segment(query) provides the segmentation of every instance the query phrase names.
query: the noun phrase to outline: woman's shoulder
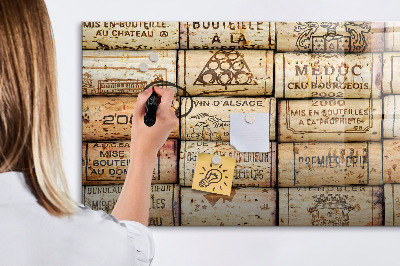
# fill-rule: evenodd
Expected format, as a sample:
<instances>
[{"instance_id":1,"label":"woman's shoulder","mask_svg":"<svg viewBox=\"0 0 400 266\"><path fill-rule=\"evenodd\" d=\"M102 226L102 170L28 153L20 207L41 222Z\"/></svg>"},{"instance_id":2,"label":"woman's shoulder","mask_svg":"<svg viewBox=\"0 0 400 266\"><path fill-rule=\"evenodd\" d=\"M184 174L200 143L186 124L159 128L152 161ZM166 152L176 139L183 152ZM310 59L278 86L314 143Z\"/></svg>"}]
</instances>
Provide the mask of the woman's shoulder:
<instances>
[{"instance_id":1,"label":"woman's shoulder","mask_svg":"<svg viewBox=\"0 0 400 266\"><path fill-rule=\"evenodd\" d=\"M49 214L37 201L26 200L0 205L0 233L2 240L10 244L0 247L0 253L9 254L9 261L14 260L28 262L33 265L36 261L40 259L44 249L49 254L53 255L46 260L62 260L64 265L150 265L154 255L154 243L151 232L146 226L133 221L120 221L113 216L101 211L96 211L78 204L75 214L61 218ZM21 255L14 248L22 243L30 248L31 252ZM66 250L70 256L65 258ZM52 262L45 265L57 265ZM23 265L28 263L19 263Z\"/></svg>"},{"instance_id":2,"label":"woman's shoulder","mask_svg":"<svg viewBox=\"0 0 400 266\"><path fill-rule=\"evenodd\" d=\"M110 239L111 242L116 241L126 242L135 252L136 260L146 265L150 264L154 256L154 240L150 229L146 226L138 222L125 220L120 221L115 217L101 210L93 210L88 207L78 204L78 208L73 218L75 224L81 228L91 231L97 231L96 236L98 237Z\"/></svg>"},{"instance_id":3,"label":"woman's shoulder","mask_svg":"<svg viewBox=\"0 0 400 266\"><path fill-rule=\"evenodd\" d=\"M119 224L119 220L115 217L112 215L106 213L105 211L101 210L93 210L90 208L79 203L77 203L77 207L76 211L73 216L73 219L77 222L81 221L79 222L92 223L90 224L96 223L103 224L103 223L107 224L111 222L110 224Z\"/></svg>"}]
</instances>

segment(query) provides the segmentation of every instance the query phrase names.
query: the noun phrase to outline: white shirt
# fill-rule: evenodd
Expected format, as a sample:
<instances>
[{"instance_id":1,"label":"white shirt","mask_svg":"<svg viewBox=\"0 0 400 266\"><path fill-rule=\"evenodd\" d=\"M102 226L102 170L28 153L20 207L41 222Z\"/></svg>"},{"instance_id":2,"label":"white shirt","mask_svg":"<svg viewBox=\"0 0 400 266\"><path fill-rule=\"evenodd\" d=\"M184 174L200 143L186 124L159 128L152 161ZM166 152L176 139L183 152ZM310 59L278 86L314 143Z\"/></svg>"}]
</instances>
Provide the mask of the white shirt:
<instances>
[{"instance_id":1,"label":"white shirt","mask_svg":"<svg viewBox=\"0 0 400 266\"><path fill-rule=\"evenodd\" d=\"M23 174L18 172L0 173L0 265L141 265L150 265L154 255L154 242L150 229L138 222L128 221L119 221L114 217L102 211L95 211L81 205L73 216L60 218L50 215L43 207L39 205L35 197L31 192L25 182Z\"/></svg>"}]
</instances>

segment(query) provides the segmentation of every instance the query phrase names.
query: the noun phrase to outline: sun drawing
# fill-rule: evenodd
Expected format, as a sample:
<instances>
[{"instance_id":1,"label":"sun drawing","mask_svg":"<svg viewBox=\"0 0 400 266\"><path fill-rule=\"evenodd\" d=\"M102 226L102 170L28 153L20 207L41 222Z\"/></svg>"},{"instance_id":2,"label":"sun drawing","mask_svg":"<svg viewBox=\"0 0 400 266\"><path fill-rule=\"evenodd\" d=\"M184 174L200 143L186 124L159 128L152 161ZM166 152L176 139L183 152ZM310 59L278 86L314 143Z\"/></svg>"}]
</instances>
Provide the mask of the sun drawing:
<instances>
[{"instance_id":1,"label":"sun drawing","mask_svg":"<svg viewBox=\"0 0 400 266\"><path fill-rule=\"evenodd\" d=\"M213 190L214 192L215 190L215 186L218 185L221 191L222 189L223 184L224 186L228 187L227 183L223 180L228 179L230 178L224 174L229 170L223 169L221 169L223 166L222 162L218 167L214 168L212 163L210 163L210 165L211 169L207 170L204 166L202 168L204 172L200 172L199 174L201 175L205 175L205 177L200 180L199 185L200 187L204 187L205 188L211 185L211 184L215 184Z\"/></svg>"}]
</instances>

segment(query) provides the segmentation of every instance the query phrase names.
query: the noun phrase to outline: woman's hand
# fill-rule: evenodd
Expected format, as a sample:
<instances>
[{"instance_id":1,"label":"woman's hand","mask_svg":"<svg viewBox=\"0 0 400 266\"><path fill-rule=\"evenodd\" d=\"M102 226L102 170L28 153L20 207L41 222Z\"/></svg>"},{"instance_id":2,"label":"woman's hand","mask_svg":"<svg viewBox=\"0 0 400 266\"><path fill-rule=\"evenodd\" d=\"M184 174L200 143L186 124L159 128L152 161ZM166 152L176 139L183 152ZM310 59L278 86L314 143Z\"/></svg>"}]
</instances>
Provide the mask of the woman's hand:
<instances>
[{"instance_id":1,"label":"woman's hand","mask_svg":"<svg viewBox=\"0 0 400 266\"><path fill-rule=\"evenodd\" d=\"M156 116L156 123L151 127L146 126L144 123L144 117L146 102L149 97L152 93L152 89L150 87L138 95L137 102L133 113L131 135L131 155L137 154L155 156L165 142L173 129L175 128L179 121L171 105L174 97L174 89L164 89L156 87L153 90L161 97L161 101L158 106Z\"/></svg>"}]
</instances>

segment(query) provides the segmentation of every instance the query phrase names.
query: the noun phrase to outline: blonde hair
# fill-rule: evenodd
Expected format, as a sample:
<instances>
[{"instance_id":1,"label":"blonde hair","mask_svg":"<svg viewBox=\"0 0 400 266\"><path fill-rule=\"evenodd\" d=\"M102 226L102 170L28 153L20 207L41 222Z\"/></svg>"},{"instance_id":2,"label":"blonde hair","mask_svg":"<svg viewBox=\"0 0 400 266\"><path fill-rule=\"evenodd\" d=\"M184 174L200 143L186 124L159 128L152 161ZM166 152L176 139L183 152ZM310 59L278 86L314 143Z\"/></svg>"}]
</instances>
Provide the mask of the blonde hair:
<instances>
[{"instance_id":1,"label":"blonde hair","mask_svg":"<svg viewBox=\"0 0 400 266\"><path fill-rule=\"evenodd\" d=\"M57 94L57 84L54 40L50 21L45 4L43 0L0 0L0 172L15 171L23 172L28 185L40 204L51 214L58 216L69 215L73 213L76 205L70 197L62 165L62 156L59 129Z\"/></svg>"}]
</instances>

